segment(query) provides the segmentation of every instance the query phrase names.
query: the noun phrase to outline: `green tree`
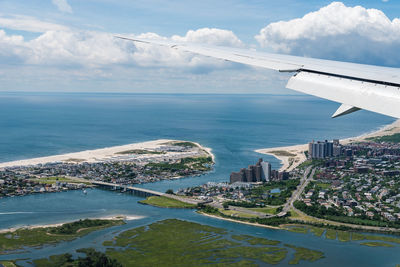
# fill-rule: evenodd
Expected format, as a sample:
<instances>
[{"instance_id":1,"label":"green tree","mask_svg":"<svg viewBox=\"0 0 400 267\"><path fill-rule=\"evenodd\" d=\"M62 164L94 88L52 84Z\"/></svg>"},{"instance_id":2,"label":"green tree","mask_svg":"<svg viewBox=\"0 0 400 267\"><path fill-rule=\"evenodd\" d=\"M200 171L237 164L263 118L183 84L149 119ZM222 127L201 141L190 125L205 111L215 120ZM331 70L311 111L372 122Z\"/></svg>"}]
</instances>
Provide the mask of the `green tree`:
<instances>
[{"instance_id":1,"label":"green tree","mask_svg":"<svg viewBox=\"0 0 400 267\"><path fill-rule=\"evenodd\" d=\"M166 192L166 194L174 194L174 191L172 189L168 189Z\"/></svg>"}]
</instances>

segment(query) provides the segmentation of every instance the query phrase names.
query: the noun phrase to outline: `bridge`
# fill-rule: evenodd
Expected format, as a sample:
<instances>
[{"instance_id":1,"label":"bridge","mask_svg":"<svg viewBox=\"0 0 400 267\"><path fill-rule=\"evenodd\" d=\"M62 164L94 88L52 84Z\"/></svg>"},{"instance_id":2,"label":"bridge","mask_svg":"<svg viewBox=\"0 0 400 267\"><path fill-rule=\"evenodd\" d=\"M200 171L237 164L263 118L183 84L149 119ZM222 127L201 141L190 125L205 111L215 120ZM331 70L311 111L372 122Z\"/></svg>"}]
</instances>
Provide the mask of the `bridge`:
<instances>
[{"instance_id":1,"label":"bridge","mask_svg":"<svg viewBox=\"0 0 400 267\"><path fill-rule=\"evenodd\" d=\"M212 201L205 200L201 200L181 197L176 195L168 194L148 189L131 186L127 185L112 183L105 182L101 181L91 180L89 181L94 185L105 188L109 189L110 188L113 190L119 190L123 192L131 193L141 197L145 197L146 198L152 196L162 196L178 200L182 202L183 202L196 205L199 204L204 204L212 202Z\"/></svg>"},{"instance_id":2,"label":"bridge","mask_svg":"<svg viewBox=\"0 0 400 267\"><path fill-rule=\"evenodd\" d=\"M105 188L110 188L113 190L120 190L124 192L129 192L142 197L157 196L161 196L166 194L164 193L158 192L156 191L143 188L139 188L137 187L119 184L100 181L91 180L90 182L94 185Z\"/></svg>"}]
</instances>

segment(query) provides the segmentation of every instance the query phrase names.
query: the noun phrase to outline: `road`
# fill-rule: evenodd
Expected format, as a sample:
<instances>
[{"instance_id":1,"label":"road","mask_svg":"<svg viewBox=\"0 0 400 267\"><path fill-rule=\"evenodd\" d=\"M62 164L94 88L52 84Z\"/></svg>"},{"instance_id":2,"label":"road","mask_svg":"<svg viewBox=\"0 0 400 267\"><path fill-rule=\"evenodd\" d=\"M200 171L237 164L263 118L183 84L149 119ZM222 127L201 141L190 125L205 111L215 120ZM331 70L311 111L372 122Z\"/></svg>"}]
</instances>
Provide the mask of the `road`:
<instances>
[{"instance_id":1,"label":"road","mask_svg":"<svg viewBox=\"0 0 400 267\"><path fill-rule=\"evenodd\" d=\"M292 195L287 201L282 210L277 216L282 216L286 215L288 211L292 208L294 208L293 203L297 200L298 200L302 193L309 183L313 177L315 173L315 169L312 169L312 172L311 169L313 167L309 166L305 171L302 178L300 179L300 183L297 188L292 194ZM311 170L311 175L310 173Z\"/></svg>"}]
</instances>

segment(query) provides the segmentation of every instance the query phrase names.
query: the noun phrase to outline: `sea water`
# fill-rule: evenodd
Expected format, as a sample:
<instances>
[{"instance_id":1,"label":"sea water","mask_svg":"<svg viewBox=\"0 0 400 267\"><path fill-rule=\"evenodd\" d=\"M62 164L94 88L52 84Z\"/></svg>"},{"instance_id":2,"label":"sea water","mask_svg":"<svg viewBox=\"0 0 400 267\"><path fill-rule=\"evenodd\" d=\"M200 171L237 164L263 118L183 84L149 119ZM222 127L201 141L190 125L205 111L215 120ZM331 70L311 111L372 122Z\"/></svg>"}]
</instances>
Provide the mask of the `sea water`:
<instances>
[{"instance_id":1,"label":"sea water","mask_svg":"<svg viewBox=\"0 0 400 267\"><path fill-rule=\"evenodd\" d=\"M259 157L271 162L274 169L278 169L281 163L273 157L256 153L254 149L302 144L310 141L349 137L372 131L393 122L392 118L364 111L360 111L341 118L331 119L331 114L338 108L338 104L308 96L264 95L190 95L168 94L105 94L63 93L0 93L0 162L67 153L164 138L194 141L211 148L216 157L216 164L213 171L205 175L141 185L162 192L170 188L175 190L212 181L228 181L231 172L255 163ZM0 199L0 229L18 226L55 223L91 217L101 217L121 214L142 217L117 228L103 230L73 241L31 250L24 254L0 256L0 259L25 258L39 258L67 252L73 253L76 248L93 247L102 250L101 242L112 237L116 232L167 218L177 218L222 227L236 232L260 236L323 251L326 258L315 263L303 263L299 266L321 265L332 266L393 266L400 261L398 248L376 248L364 247L354 242L344 243L317 237L232 223L199 215L189 210L162 209L138 204L140 198L131 195L94 189L85 194L75 191ZM288 265L287 259L281 265Z\"/></svg>"}]
</instances>

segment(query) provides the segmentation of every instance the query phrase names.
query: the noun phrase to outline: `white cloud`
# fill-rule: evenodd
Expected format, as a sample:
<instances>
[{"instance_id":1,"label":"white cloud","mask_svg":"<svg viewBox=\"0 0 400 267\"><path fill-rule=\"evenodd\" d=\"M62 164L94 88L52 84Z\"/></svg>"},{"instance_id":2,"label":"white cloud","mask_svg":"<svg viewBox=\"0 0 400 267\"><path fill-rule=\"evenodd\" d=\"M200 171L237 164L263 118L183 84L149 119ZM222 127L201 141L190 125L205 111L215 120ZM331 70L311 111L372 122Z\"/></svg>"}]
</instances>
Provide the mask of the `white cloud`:
<instances>
[{"instance_id":1,"label":"white cloud","mask_svg":"<svg viewBox=\"0 0 400 267\"><path fill-rule=\"evenodd\" d=\"M36 38L29 41L18 35L8 35L0 29L0 61L4 64L11 61L18 61L26 64L47 66L64 67L106 68L116 64L128 66L163 67L180 67L192 72L206 72L222 66L231 66L230 63L199 56L168 48L141 44L115 38L113 34L94 31L79 31L61 26L35 20L30 18L29 21L35 22L30 25L25 23L26 18L21 22L16 18L18 29L23 30L35 31L44 30L42 34ZM191 30L184 36L174 36L170 38L160 36L154 33L148 33L137 36L143 38L170 39L180 41L187 41L240 47L244 44L230 31L204 28L195 31Z\"/></svg>"},{"instance_id":2,"label":"white cloud","mask_svg":"<svg viewBox=\"0 0 400 267\"><path fill-rule=\"evenodd\" d=\"M214 28L203 28L195 31L193 30L188 31L185 36L182 37L177 35L171 37L174 41L182 42L199 43L211 45L227 46L234 47L243 47L244 45L240 39L231 31L218 29Z\"/></svg>"},{"instance_id":3,"label":"white cloud","mask_svg":"<svg viewBox=\"0 0 400 267\"><path fill-rule=\"evenodd\" d=\"M400 65L400 55L397 50L400 46L400 20L397 18L390 20L382 11L375 9L367 9L361 6L349 7L340 2L334 2L329 5L315 12L308 13L304 17L287 21L282 21L270 24L261 30L256 37L261 46L269 48L279 52L315 57L354 61L373 64Z\"/></svg>"},{"instance_id":4,"label":"white cloud","mask_svg":"<svg viewBox=\"0 0 400 267\"><path fill-rule=\"evenodd\" d=\"M27 16L18 15L6 16L0 14L0 28L3 28L17 30L33 32L44 32L53 30L54 31L64 31L68 30L68 27L61 25L49 22L39 20L33 17Z\"/></svg>"},{"instance_id":5,"label":"white cloud","mask_svg":"<svg viewBox=\"0 0 400 267\"><path fill-rule=\"evenodd\" d=\"M52 0L52 2L61 12L72 13L72 7L68 4L67 0Z\"/></svg>"},{"instance_id":6,"label":"white cloud","mask_svg":"<svg viewBox=\"0 0 400 267\"><path fill-rule=\"evenodd\" d=\"M135 43L136 49L134 56L135 61L140 65L145 66L154 66L183 67L204 68L198 71L204 71L206 67L211 69L216 67L229 66L230 64L223 61L196 55L165 47L157 47L145 44ZM202 29L188 31L185 36L173 35L170 39L174 41L183 42L199 43L213 45L221 45L233 47L243 47L244 45L234 33L230 31L219 29L202 28ZM154 33L146 33L138 36L139 38L150 39L162 39L167 40L168 38L160 36Z\"/></svg>"}]
</instances>

